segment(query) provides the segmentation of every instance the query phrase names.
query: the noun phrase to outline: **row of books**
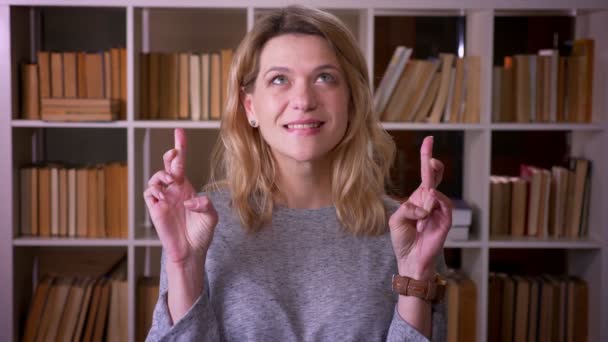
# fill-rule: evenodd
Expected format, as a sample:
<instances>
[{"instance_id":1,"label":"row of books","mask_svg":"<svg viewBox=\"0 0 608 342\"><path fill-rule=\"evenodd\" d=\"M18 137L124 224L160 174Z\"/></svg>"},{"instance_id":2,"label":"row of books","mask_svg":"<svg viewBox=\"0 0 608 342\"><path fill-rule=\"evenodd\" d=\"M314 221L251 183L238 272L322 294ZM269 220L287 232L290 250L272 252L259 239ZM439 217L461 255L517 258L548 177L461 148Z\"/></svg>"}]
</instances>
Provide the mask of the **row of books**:
<instances>
[{"instance_id":1,"label":"row of books","mask_svg":"<svg viewBox=\"0 0 608 342\"><path fill-rule=\"evenodd\" d=\"M567 122L588 123L592 121L592 106L594 43L593 39L580 39L574 41L570 55L560 55L559 49L540 49L537 54L521 54L504 57L504 66L495 66L493 70L493 88L492 92L493 102L493 122L517 122L521 123L536 122Z\"/></svg>"},{"instance_id":2,"label":"row of books","mask_svg":"<svg viewBox=\"0 0 608 342\"><path fill-rule=\"evenodd\" d=\"M480 56L468 56L461 59L450 53L441 53L437 59L420 60L411 58L413 49L403 46L398 46L395 50L381 81L374 95L374 111L382 121L417 122L437 123L442 122L456 123L460 122L469 123L478 123L480 119Z\"/></svg>"},{"instance_id":3,"label":"row of books","mask_svg":"<svg viewBox=\"0 0 608 342\"><path fill-rule=\"evenodd\" d=\"M122 251L99 250L95 252L82 250L41 250L35 257L39 266L33 268L33 273L39 280L36 285L30 302L22 342L43 341L128 341L128 284L126 280L126 254Z\"/></svg>"},{"instance_id":4,"label":"row of books","mask_svg":"<svg viewBox=\"0 0 608 342\"><path fill-rule=\"evenodd\" d=\"M140 119L155 119L174 120L178 119L198 121L203 120L220 120L222 106L225 102L228 79L228 74L232 61L233 51L229 49L222 49L218 52L204 53L177 52L173 53L141 53L140 58Z\"/></svg>"},{"instance_id":5,"label":"row of books","mask_svg":"<svg viewBox=\"0 0 608 342\"><path fill-rule=\"evenodd\" d=\"M504 273L490 273L488 298L489 302L488 315L488 341L586 341L588 337L587 333L588 317L588 285L584 280L571 276L554 276L550 275L532 276L509 275Z\"/></svg>"},{"instance_id":6,"label":"row of books","mask_svg":"<svg viewBox=\"0 0 608 342\"><path fill-rule=\"evenodd\" d=\"M114 238L126 238L128 234L127 166L123 163L112 163L87 167L73 167L55 163L20 168L20 236L49 237Z\"/></svg>"},{"instance_id":7,"label":"row of books","mask_svg":"<svg viewBox=\"0 0 608 342\"><path fill-rule=\"evenodd\" d=\"M27 322L23 341L113 341L117 340L128 341L128 285L126 281L103 278L73 277L63 277L47 276L40 281L36 289Z\"/></svg>"},{"instance_id":8,"label":"row of books","mask_svg":"<svg viewBox=\"0 0 608 342\"><path fill-rule=\"evenodd\" d=\"M37 64L22 64L22 118L27 119L46 119L44 115L52 115L61 112L77 113L81 110L85 115L88 109L96 110L100 109L92 106L86 101L78 101L85 100L113 99L118 105L113 114L118 114L117 119L126 120L127 76L126 48L113 48L109 50L91 53L80 51L57 52L53 51L37 51ZM44 102L48 99L65 99L61 104Z\"/></svg>"},{"instance_id":9,"label":"row of books","mask_svg":"<svg viewBox=\"0 0 608 342\"><path fill-rule=\"evenodd\" d=\"M159 296L159 276L153 276L151 277L141 277L138 282L137 287L136 321L136 341L145 341L147 335L152 325L153 312Z\"/></svg>"},{"instance_id":10,"label":"row of books","mask_svg":"<svg viewBox=\"0 0 608 342\"><path fill-rule=\"evenodd\" d=\"M529 236L541 238L581 238L587 235L587 225L590 191L591 161L580 158L571 158L569 168L561 166L553 166L550 170L528 165L520 165L520 177L496 176L491 176L490 196L491 200L490 217L490 235L494 237L509 235L515 237Z\"/></svg>"},{"instance_id":11,"label":"row of books","mask_svg":"<svg viewBox=\"0 0 608 342\"><path fill-rule=\"evenodd\" d=\"M446 276L447 284L445 297L445 301L447 309L447 342L470 341L476 341L477 311L477 291L475 282L468 277L464 272L460 271L450 270Z\"/></svg>"}]
</instances>

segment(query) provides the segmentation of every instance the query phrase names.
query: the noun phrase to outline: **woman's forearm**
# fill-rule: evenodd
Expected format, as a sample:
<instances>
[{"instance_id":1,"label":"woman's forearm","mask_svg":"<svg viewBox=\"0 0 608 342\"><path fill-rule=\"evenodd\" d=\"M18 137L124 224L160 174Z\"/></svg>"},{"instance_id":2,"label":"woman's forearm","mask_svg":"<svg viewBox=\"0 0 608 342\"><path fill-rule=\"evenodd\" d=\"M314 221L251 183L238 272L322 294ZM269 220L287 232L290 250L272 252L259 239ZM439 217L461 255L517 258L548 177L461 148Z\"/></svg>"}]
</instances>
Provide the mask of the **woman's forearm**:
<instances>
[{"instance_id":1,"label":"woman's forearm","mask_svg":"<svg viewBox=\"0 0 608 342\"><path fill-rule=\"evenodd\" d=\"M171 317L174 324L184 316L193 305L203 292L204 282L204 258L189 259L181 263L175 263L167 261L166 267L168 286L168 306Z\"/></svg>"},{"instance_id":2,"label":"woman's forearm","mask_svg":"<svg viewBox=\"0 0 608 342\"><path fill-rule=\"evenodd\" d=\"M401 318L422 334L430 339L432 328L432 307L430 303L418 297L399 295L397 307L398 312Z\"/></svg>"}]
</instances>

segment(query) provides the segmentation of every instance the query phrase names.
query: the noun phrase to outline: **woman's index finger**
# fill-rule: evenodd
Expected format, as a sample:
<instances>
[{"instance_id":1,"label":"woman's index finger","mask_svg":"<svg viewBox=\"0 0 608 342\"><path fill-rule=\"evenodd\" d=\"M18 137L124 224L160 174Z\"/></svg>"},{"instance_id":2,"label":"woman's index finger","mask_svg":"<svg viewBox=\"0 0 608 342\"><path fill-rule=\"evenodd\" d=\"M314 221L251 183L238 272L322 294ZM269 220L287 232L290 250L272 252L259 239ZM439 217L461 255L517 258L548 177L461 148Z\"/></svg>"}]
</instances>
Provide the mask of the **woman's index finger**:
<instances>
[{"instance_id":1,"label":"woman's index finger","mask_svg":"<svg viewBox=\"0 0 608 342\"><path fill-rule=\"evenodd\" d=\"M174 147L177 152L177 154L171 162L171 173L177 177L182 177L184 174L186 147L186 136L185 131L181 128L176 128L174 132Z\"/></svg>"},{"instance_id":2,"label":"woman's index finger","mask_svg":"<svg viewBox=\"0 0 608 342\"><path fill-rule=\"evenodd\" d=\"M430 165L430 161L432 158L433 140L434 140L432 136L427 136L423 141L420 151L421 165L421 176L422 186L427 189L434 188L434 181L433 170Z\"/></svg>"}]
</instances>

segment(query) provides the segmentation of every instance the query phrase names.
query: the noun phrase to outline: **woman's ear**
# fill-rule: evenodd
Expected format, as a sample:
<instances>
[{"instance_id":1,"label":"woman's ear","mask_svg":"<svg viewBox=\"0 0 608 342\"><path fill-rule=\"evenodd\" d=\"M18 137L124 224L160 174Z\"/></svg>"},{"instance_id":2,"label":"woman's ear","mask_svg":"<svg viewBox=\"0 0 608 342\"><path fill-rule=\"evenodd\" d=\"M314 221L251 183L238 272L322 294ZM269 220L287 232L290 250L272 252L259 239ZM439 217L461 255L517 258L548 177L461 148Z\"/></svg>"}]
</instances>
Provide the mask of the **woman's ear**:
<instances>
[{"instance_id":1,"label":"woman's ear","mask_svg":"<svg viewBox=\"0 0 608 342\"><path fill-rule=\"evenodd\" d=\"M242 88L240 92L240 97L243 107L245 110L247 116L247 120L250 122L253 120L257 120L255 114L255 109L253 103L253 98L251 94L247 92Z\"/></svg>"}]
</instances>

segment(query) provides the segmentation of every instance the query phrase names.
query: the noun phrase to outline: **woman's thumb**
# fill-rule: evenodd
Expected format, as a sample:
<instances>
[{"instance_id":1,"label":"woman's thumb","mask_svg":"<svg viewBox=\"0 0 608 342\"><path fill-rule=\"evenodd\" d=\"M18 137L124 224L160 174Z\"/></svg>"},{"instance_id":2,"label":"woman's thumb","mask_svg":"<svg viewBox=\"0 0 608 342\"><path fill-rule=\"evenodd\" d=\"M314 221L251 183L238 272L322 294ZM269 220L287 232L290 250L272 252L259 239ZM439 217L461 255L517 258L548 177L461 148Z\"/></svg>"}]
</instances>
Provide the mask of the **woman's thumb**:
<instances>
[{"instance_id":1,"label":"woman's thumb","mask_svg":"<svg viewBox=\"0 0 608 342\"><path fill-rule=\"evenodd\" d=\"M201 196L199 197L194 197L183 202L184 207L194 212L203 213L209 213L215 210L212 205L210 200L205 196Z\"/></svg>"}]
</instances>

